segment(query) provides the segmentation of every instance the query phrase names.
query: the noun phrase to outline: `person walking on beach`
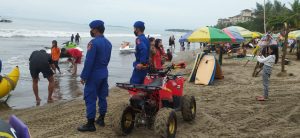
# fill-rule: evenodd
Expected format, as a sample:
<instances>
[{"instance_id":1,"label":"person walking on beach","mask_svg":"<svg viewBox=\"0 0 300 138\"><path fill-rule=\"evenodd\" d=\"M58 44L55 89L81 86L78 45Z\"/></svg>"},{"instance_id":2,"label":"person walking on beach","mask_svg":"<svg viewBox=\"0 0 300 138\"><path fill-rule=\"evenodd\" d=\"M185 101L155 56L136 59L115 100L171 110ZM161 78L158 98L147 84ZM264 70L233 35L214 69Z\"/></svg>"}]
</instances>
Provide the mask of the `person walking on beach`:
<instances>
[{"instance_id":1,"label":"person walking on beach","mask_svg":"<svg viewBox=\"0 0 300 138\"><path fill-rule=\"evenodd\" d=\"M263 76L262 74L263 82L264 92L263 96L258 96L255 98L259 101L263 101L268 100L269 94L269 80L272 70L273 65L277 63L278 59L278 47L276 46L270 46L269 48L268 46L269 56L265 57L260 53L258 57L257 58L258 62L262 63L264 64L263 69Z\"/></svg>"},{"instance_id":2,"label":"person walking on beach","mask_svg":"<svg viewBox=\"0 0 300 138\"><path fill-rule=\"evenodd\" d=\"M74 40L74 34L72 34L71 37L71 41L73 44Z\"/></svg>"},{"instance_id":3,"label":"person walking on beach","mask_svg":"<svg viewBox=\"0 0 300 138\"><path fill-rule=\"evenodd\" d=\"M52 60L50 55L45 52L47 51L43 50L39 50L41 51L34 51L30 56L29 61L29 68L32 79L33 85L32 85L34 93L36 100L36 104L39 105L41 100L39 96L38 89L39 74L40 72L42 73L44 78L47 78L49 83L48 88L48 101L49 103L53 102L52 95L54 88L54 81L53 72L50 68L54 69L53 61Z\"/></svg>"},{"instance_id":4,"label":"person walking on beach","mask_svg":"<svg viewBox=\"0 0 300 138\"><path fill-rule=\"evenodd\" d=\"M148 70L146 66L148 66L149 62L150 45L149 40L145 37L144 32L145 29L144 22L140 21L138 21L134 23L134 34L137 36L136 41L136 50L135 55L136 59L133 64L134 69L131 77L130 82L132 84L143 84L145 78L148 72Z\"/></svg>"},{"instance_id":5,"label":"person walking on beach","mask_svg":"<svg viewBox=\"0 0 300 138\"><path fill-rule=\"evenodd\" d=\"M173 34L171 37L170 35L169 41L169 45L171 48L172 49L174 45L174 51L175 49L175 38Z\"/></svg>"},{"instance_id":6,"label":"person walking on beach","mask_svg":"<svg viewBox=\"0 0 300 138\"><path fill-rule=\"evenodd\" d=\"M80 36L78 32L75 37L75 42L78 46L79 44Z\"/></svg>"},{"instance_id":7,"label":"person walking on beach","mask_svg":"<svg viewBox=\"0 0 300 138\"><path fill-rule=\"evenodd\" d=\"M108 69L107 67L109 63L111 55L112 45L109 40L108 40L103 36L105 29L104 22L100 20L93 20L89 25L91 29L90 33L93 38L89 43L87 47L87 53L83 69L81 75L81 84L85 85L84 90L84 97L86 108L86 113L87 123L79 127L78 126L78 131L97 131L94 124L96 115L96 102L98 97L98 101L99 111L100 115L96 121L97 125L104 127L105 125L104 120L107 110L107 102L106 98L109 92L108 79Z\"/></svg>"},{"instance_id":8,"label":"person walking on beach","mask_svg":"<svg viewBox=\"0 0 300 138\"><path fill-rule=\"evenodd\" d=\"M58 65L59 60L60 56L60 49L57 45L57 41L55 40L52 41L51 56L52 60L55 66L54 72L56 75L56 69L58 70L61 75L60 67Z\"/></svg>"},{"instance_id":9,"label":"person walking on beach","mask_svg":"<svg viewBox=\"0 0 300 138\"><path fill-rule=\"evenodd\" d=\"M71 57L71 58L68 59L68 62L71 62L73 67L73 71L72 75L76 75L77 73L77 64L81 64L82 52L79 50L75 48L67 49L67 50L64 48L62 48L61 51L62 53L67 55Z\"/></svg>"}]
</instances>

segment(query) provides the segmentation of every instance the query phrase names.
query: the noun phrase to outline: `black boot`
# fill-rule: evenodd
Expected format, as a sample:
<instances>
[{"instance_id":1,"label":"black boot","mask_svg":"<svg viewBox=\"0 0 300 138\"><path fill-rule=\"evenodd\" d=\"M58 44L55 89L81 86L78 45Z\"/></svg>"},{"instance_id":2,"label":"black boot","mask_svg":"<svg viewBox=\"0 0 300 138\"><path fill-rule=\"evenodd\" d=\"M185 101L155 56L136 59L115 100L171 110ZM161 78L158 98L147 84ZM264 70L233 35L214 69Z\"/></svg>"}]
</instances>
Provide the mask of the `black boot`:
<instances>
[{"instance_id":1,"label":"black boot","mask_svg":"<svg viewBox=\"0 0 300 138\"><path fill-rule=\"evenodd\" d=\"M91 132L96 131L95 124L94 126L95 119L88 119L88 120L87 124L81 126L77 128L77 130L83 132L90 131Z\"/></svg>"},{"instance_id":2,"label":"black boot","mask_svg":"<svg viewBox=\"0 0 300 138\"><path fill-rule=\"evenodd\" d=\"M104 127L105 125L104 121L105 115L100 115L98 119L97 118L96 123L100 126Z\"/></svg>"}]
</instances>

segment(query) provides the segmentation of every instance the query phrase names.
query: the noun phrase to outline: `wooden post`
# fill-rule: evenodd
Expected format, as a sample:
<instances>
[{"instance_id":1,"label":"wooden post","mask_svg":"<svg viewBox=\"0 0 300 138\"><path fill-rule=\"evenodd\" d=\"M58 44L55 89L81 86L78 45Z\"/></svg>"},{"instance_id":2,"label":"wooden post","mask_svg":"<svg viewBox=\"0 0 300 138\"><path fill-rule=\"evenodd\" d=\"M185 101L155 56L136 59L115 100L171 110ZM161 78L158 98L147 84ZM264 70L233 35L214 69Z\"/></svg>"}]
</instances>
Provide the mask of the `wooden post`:
<instances>
[{"instance_id":1,"label":"wooden post","mask_svg":"<svg viewBox=\"0 0 300 138\"><path fill-rule=\"evenodd\" d=\"M286 22L284 23L285 29L285 38L283 48L282 62L281 65L281 72L285 72L285 61L287 50L288 40L289 28Z\"/></svg>"},{"instance_id":2,"label":"wooden post","mask_svg":"<svg viewBox=\"0 0 300 138\"><path fill-rule=\"evenodd\" d=\"M223 48L223 44L220 45L220 49L219 53L220 51L219 56L219 64L222 65L222 60Z\"/></svg>"}]
</instances>

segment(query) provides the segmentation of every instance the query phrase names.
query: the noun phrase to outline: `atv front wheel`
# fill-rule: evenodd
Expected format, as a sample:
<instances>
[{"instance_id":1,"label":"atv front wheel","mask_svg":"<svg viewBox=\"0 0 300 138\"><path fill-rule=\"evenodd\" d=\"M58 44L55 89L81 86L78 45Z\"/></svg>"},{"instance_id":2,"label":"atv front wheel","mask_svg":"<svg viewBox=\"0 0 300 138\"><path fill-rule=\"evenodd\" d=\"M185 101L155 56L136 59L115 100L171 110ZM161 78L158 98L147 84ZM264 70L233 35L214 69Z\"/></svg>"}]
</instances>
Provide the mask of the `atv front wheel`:
<instances>
[{"instance_id":1,"label":"atv front wheel","mask_svg":"<svg viewBox=\"0 0 300 138\"><path fill-rule=\"evenodd\" d=\"M135 113L132 109L128 104L122 104L114 108L114 109L112 113L111 119L112 125L112 129L119 135L128 135L132 131L134 127Z\"/></svg>"},{"instance_id":2,"label":"atv front wheel","mask_svg":"<svg viewBox=\"0 0 300 138\"><path fill-rule=\"evenodd\" d=\"M176 133L177 129L177 121L176 114L174 110L170 108L163 108L159 110L155 118L154 125L154 129L155 133L165 138L175 138Z\"/></svg>"},{"instance_id":3,"label":"atv front wheel","mask_svg":"<svg viewBox=\"0 0 300 138\"><path fill-rule=\"evenodd\" d=\"M196 113L196 101L194 97L195 96L184 95L182 98L182 107L181 105L182 110L181 108L183 119L186 121L191 121L195 119Z\"/></svg>"}]
</instances>

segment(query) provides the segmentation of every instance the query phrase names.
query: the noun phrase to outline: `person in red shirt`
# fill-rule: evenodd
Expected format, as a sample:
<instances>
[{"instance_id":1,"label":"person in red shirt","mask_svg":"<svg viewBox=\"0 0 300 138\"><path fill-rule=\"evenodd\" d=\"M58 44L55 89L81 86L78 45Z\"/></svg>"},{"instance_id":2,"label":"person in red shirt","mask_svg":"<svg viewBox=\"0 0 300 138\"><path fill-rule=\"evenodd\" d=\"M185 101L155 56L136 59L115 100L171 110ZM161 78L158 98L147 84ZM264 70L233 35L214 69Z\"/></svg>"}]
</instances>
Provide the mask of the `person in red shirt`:
<instances>
[{"instance_id":1,"label":"person in red shirt","mask_svg":"<svg viewBox=\"0 0 300 138\"><path fill-rule=\"evenodd\" d=\"M154 45L155 49L155 55L152 56L152 64L154 67L154 69L158 70L162 69L162 61L164 53L164 52L162 48L162 40L160 39L156 39L155 42L155 47Z\"/></svg>"},{"instance_id":2,"label":"person in red shirt","mask_svg":"<svg viewBox=\"0 0 300 138\"><path fill-rule=\"evenodd\" d=\"M83 53L79 50L75 48L67 49L63 48L62 47L61 52L70 56L71 57L67 60L72 63L73 67L73 71L72 75L76 75L77 73L77 64L81 64L82 54Z\"/></svg>"}]
</instances>

